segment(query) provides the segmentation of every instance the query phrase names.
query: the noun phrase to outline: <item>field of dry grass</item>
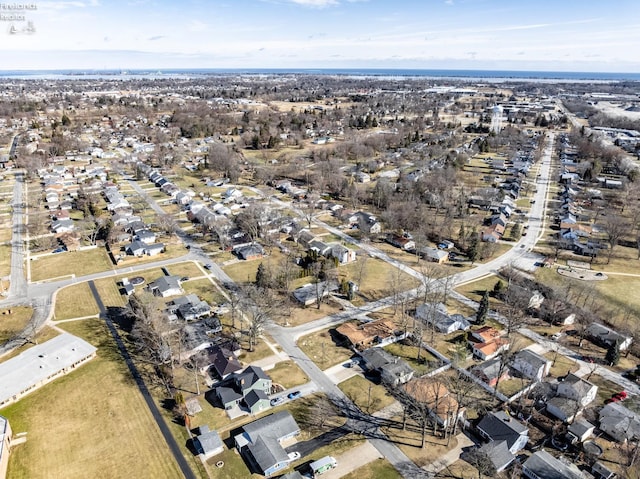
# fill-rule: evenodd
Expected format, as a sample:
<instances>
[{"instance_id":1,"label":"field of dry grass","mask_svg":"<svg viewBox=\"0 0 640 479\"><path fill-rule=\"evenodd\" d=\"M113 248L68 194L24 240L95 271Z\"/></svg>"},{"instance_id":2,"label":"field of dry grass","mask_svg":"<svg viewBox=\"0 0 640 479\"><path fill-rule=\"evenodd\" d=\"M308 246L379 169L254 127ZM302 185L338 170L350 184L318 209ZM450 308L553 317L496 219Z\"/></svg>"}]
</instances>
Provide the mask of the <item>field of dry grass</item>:
<instances>
[{"instance_id":1,"label":"field of dry grass","mask_svg":"<svg viewBox=\"0 0 640 479\"><path fill-rule=\"evenodd\" d=\"M10 420L14 432L28 432L28 441L12 450L9 466L9 477L34 479L55 477L76 478L99 477L146 477L175 478L181 474L160 432L103 322L95 319L64 324L64 329L83 338L98 347L98 356L75 371L34 392L17 403L2 410L1 414Z\"/></svg>"}]
</instances>

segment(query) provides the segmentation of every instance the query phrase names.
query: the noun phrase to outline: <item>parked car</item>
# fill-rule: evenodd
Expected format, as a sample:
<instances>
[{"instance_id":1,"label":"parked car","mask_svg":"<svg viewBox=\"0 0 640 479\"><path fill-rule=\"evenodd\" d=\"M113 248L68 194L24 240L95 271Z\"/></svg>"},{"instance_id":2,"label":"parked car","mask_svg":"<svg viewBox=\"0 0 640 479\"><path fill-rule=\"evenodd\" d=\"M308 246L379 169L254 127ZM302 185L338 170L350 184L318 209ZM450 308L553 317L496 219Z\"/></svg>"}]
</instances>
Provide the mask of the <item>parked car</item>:
<instances>
[{"instance_id":1,"label":"parked car","mask_svg":"<svg viewBox=\"0 0 640 479\"><path fill-rule=\"evenodd\" d=\"M551 337L552 340L556 341L560 339L564 334L561 332L555 332Z\"/></svg>"},{"instance_id":2,"label":"parked car","mask_svg":"<svg viewBox=\"0 0 640 479\"><path fill-rule=\"evenodd\" d=\"M273 407L281 404L285 402L285 398L283 397L278 397L276 398L275 398L270 401L270 405Z\"/></svg>"},{"instance_id":3,"label":"parked car","mask_svg":"<svg viewBox=\"0 0 640 479\"><path fill-rule=\"evenodd\" d=\"M299 452L298 451L294 451L289 453L288 454L289 461L294 462L292 461L298 460L301 456Z\"/></svg>"},{"instance_id":4,"label":"parked car","mask_svg":"<svg viewBox=\"0 0 640 479\"><path fill-rule=\"evenodd\" d=\"M301 391L295 391L293 392L292 392L287 395L288 399L292 400L297 398L301 397L302 394Z\"/></svg>"},{"instance_id":5,"label":"parked car","mask_svg":"<svg viewBox=\"0 0 640 479\"><path fill-rule=\"evenodd\" d=\"M62 247L59 247L52 251L53 255L54 254L65 252L67 251L66 248Z\"/></svg>"}]
</instances>

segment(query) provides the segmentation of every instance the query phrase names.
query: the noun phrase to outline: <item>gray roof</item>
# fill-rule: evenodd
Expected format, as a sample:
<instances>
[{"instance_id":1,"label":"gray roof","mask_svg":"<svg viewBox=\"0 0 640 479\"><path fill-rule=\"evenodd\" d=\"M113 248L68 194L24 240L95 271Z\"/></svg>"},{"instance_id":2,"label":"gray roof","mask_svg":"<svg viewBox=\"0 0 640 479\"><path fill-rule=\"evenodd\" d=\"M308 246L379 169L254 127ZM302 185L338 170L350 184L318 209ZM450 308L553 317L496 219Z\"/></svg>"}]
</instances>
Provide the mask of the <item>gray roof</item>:
<instances>
[{"instance_id":1,"label":"gray roof","mask_svg":"<svg viewBox=\"0 0 640 479\"><path fill-rule=\"evenodd\" d=\"M477 427L483 431L492 441L506 441L509 449L513 446L520 436L528 434L528 428L514 418L501 411L496 412L492 412L484 416Z\"/></svg>"},{"instance_id":2,"label":"gray roof","mask_svg":"<svg viewBox=\"0 0 640 479\"><path fill-rule=\"evenodd\" d=\"M200 433L195 439L196 444L199 445L199 453L202 453L206 455L219 449L224 446L217 431L213 430L209 430L208 426L200 426Z\"/></svg>"},{"instance_id":3,"label":"gray roof","mask_svg":"<svg viewBox=\"0 0 640 479\"><path fill-rule=\"evenodd\" d=\"M163 276L148 285L151 290L156 289L162 293L176 288L181 289L179 278L178 276Z\"/></svg>"},{"instance_id":4,"label":"gray roof","mask_svg":"<svg viewBox=\"0 0 640 479\"><path fill-rule=\"evenodd\" d=\"M212 366L220 377L224 377L229 374L236 372L242 369L242 365L236 357L234 353L223 347L216 346L213 350L213 359Z\"/></svg>"},{"instance_id":5,"label":"gray roof","mask_svg":"<svg viewBox=\"0 0 640 479\"><path fill-rule=\"evenodd\" d=\"M256 463L263 472L267 470L276 464L289 461L288 455L276 438L268 436L258 437L254 443L250 443L247 447L251 455L254 459Z\"/></svg>"},{"instance_id":6,"label":"gray roof","mask_svg":"<svg viewBox=\"0 0 640 479\"><path fill-rule=\"evenodd\" d=\"M244 400L249 408L252 408L256 404L261 401L269 401L268 397L263 390L255 389L250 391L245 395Z\"/></svg>"},{"instance_id":7,"label":"gray roof","mask_svg":"<svg viewBox=\"0 0 640 479\"><path fill-rule=\"evenodd\" d=\"M515 357L519 360L529 364L536 369L538 369L546 365L550 360L531 350L527 349L523 349L517 353Z\"/></svg>"},{"instance_id":8,"label":"gray roof","mask_svg":"<svg viewBox=\"0 0 640 479\"><path fill-rule=\"evenodd\" d=\"M96 347L81 339L68 333L63 333L58 336L24 351L19 355L0 364L0 403L1 403L46 380L49 376L54 375L80 361L96 353Z\"/></svg>"},{"instance_id":9,"label":"gray roof","mask_svg":"<svg viewBox=\"0 0 640 479\"><path fill-rule=\"evenodd\" d=\"M582 418L578 418L571 423L568 428L569 432L580 438L591 429L595 427L594 425Z\"/></svg>"},{"instance_id":10,"label":"gray roof","mask_svg":"<svg viewBox=\"0 0 640 479\"><path fill-rule=\"evenodd\" d=\"M242 398L242 395L233 389L233 388L222 386L215 388L215 390L223 405L236 401Z\"/></svg>"},{"instance_id":11,"label":"gray roof","mask_svg":"<svg viewBox=\"0 0 640 479\"><path fill-rule=\"evenodd\" d=\"M491 441L486 443L480 447L479 451L485 454L489 459L497 471L500 471L507 467L509 464L515 460L515 456L510 451L506 441Z\"/></svg>"},{"instance_id":12,"label":"gray roof","mask_svg":"<svg viewBox=\"0 0 640 479\"><path fill-rule=\"evenodd\" d=\"M403 360L395 358L395 360L382 366L382 370L387 373L396 377L401 377L405 375L413 372L413 370L409 364Z\"/></svg>"},{"instance_id":13,"label":"gray roof","mask_svg":"<svg viewBox=\"0 0 640 479\"><path fill-rule=\"evenodd\" d=\"M296 471L293 471L279 477L281 478L278 479L304 479L304 475L303 477L300 472Z\"/></svg>"},{"instance_id":14,"label":"gray roof","mask_svg":"<svg viewBox=\"0 0 640 479\"><path fill-rule=\"evenodd\" d=\"M584 479L585 476L575 467L571 467L563 462L553 457L546 451L542 450L535 453L526 460L522 467L532 472L539 478L544 479Z\"/></svg>"},{"instance_id":15,"label":"gray roof","mask_svg":"<svg viewBox=\"0 0 640 479\"><path fill-rule=\"evenodd\" d=\"M254 384L260 380L270 380L270 378L263 370L263 369L257 366L249 366L242 372L237 374L236 377L237 382L243 389L247 389Z\"/></svg>"},{"instance_id":16,"label":"gray roof","mask_svg":"<svg viewBox=\"0 0 640 479\"><path fill-rule=\"evenodd\" d=\"M287 436L300 430L300 429L289 411L280 411L243 426L244 431L252 442L259 437L272 437L279 439Z\"/></svg>"},{"instance_id":17,"label":"gray roof","mask_svg":"<svg viewBox=\"0 0 640 479\"><path fill-rule=\"evenodd\" d=\"M385 365L393 362L395 358L394 356L383 349L378 347L374 347L363 351L360 354L369 369L374 370L380 369Z\"/></svg>"},{"instance_id":18,"label":"gray roof","mask_svg":"<svg viewBox=\"0 0 640 479\"><path fill-rule=\"evenodd\" d=\"M579 394L579 397L584 397L595 385L584 379L579 377L572 373L569 373L564 380L564 384L570 384L575 391Z\"/></svg>"},{"instance_id":19,"label":"gray roof","mask_svg":"<svg viewBox=\"0 0 640 479\"><path fill-rule=\"evenodd\" d=\"M472 370L475 372L480 372L488 379L493 379L497 378L500 372L502 359L497 357L486 361L476 366L474 366ZM503 369L502 373L505 373L507 369Z\"/></svg>"},{"instance_id":20,"label":"gray roof","mask_svg":"<svg viewBox=\"0 0 640 479\"><path fill-rule=\"evenodd\" d=\"M612 344L618 341L622 343L630 338L629 337L617 332L606 326L598 323L591 323L587 329L587 333L588 335L597 339L606 344Z\"/></svg>"},{"instance_id":21,"label":"gray roof","mask_svg":"<svg viewBox=\"0 0 640 479\"><path fill-rule=\"evenodd\" d=\"M599 418L601 429L604 428L618 432L618 438L623 437L632 440L635 438L640 438L640 416L636 413L627 408L621 404L612 402L604 406L600 411Z\"/></svg>"}]
</instances>

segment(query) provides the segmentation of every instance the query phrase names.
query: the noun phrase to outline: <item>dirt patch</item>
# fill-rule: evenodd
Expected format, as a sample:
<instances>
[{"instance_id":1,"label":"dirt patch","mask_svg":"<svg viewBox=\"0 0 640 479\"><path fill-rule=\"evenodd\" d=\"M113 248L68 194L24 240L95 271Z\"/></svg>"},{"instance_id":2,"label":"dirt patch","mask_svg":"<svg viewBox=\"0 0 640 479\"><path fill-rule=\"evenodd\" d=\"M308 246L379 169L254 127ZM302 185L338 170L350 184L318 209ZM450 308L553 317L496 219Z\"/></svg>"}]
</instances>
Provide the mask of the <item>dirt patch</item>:
<instances>
[{"instance_id":1,"label":"dirt patch","mask_svg":"<svg viewBox=\"0 0 640 479\"><path fill-rule=\"evenodd\" d=\"M558 274L575 279L586 281L600 281L608 279L608 277L605 273L588 270L579 268L563 267L559 267L557 270Z\"/></svg>"}]
</instances>

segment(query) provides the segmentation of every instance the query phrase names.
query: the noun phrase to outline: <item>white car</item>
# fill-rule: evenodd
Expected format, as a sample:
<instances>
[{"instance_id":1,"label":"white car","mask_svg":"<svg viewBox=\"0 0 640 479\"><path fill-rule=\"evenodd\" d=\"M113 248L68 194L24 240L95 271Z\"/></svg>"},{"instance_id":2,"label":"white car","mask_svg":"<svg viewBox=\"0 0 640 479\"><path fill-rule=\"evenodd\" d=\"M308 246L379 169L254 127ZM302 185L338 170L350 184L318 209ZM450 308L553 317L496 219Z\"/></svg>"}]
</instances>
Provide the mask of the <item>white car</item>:
<instances>
[{"instance_id":1,"label":"white car","mask_svg":"<svg viewBox=\"0 0 640 479\"><path fill-rule=\"evenodd\" d=\"M301 456L299 452L295 451L288 453L289 461L292 462L298 460Z\"/></svg>"},{"instance_id":2,"label":"white car","mask_svg":"<svg viewBox=\"0 0 640 479\"><path fill-rule=\"evenodd\" d=\"M562 337L563 335L563 333L561 332L555 332L551 337L552 340L556 341Z\"/></svg>"}]
</instances>

